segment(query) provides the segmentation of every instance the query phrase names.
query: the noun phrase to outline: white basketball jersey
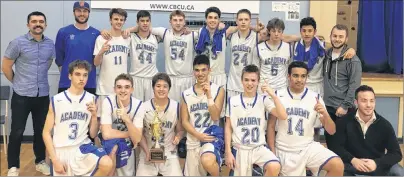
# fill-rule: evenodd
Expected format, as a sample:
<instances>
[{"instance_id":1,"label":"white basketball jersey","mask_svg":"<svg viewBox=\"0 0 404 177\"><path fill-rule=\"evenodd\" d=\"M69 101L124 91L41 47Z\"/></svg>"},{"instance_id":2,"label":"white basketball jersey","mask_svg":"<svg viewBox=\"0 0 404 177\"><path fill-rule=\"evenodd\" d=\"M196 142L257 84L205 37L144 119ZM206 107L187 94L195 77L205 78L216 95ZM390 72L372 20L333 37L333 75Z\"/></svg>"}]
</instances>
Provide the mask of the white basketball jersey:
<instances>
[{"instance_id":1,"label":"white basketball jersey","mask_svg":"<svg viewBox=\"0 0 404 177\"><path fill-rule=\"evenodd\" d=\"M159 116L160 120L164 120L163 127L163 138L159 141L164 148L167 156L174 154L177 154L177 146L172 143L174 140L176 132L175 132L179 117L179 103L174 100L170 99L169 100L167 107L160 112L159 111ZM147 144L150 149L155 143L152 140L152 136L151 131L148 127L154 119L156 109L152 101L150 100L144 103L145 111L145 117L144 122L145 126L144 130L144 134L143 134L146 139Z\"/></svg>"},{"instance_id":2,"label":"white basketball jersey","mask_svg":"<svg viewBox=\"0 0 404 177\"><path fill-rule=\"evenodd\" d=\"M118 100L116 95L115 94L107 97L103 100L102 111L100 120L101 124L111 124L112 128L116 130L123 131L128 131L128 129L124 122L121 118L117 117L116 111L119 109L119 105ZM133 122L135 118L135 116L142 113L139 113L139 108L141 107L142 103L141 101L133 97L130 97L130 101L129 106L125 108L127 111L127 113L132 120ZM128 139L127 137L126 141L129 147L134 147L132 142L129 137ZM143 126L143 124L139 125L136 125L136 127Z\"/></svg>"},{"instance_id":3,"label":"white basketball jersey","mask_svg":"<svg viewBox=\"0 0 404 177\"><path fill-rule=\"evenodd\" d=\"M194 86L183 92L183 98L187 106L189 115L189 121L191 125L193 125L196 131L202 133L204 132L206 128L213 124L218 125L219 121L212 121L208 109L208 98L204 95L198 96L194 89ZM200 141L189 133L187 133L187 140L186 144L188 149L193 149L200 146ZM211 82L211 93L215 101L221 87Z\"/></svg>"},{"instance_id":4,"label":"white basketball jersey","mask_svg":"<svg viewBox=\"0 0 404 177\"><path fill-rule=\"evenodd\" d=\"M266 140L265 136L266 132L267 122L265 118L265 111L269 112L276 107L275 106L272 100L267 96L256 94L256 96L252 98L245 98L240 94L230 98L228 104L228 113L226 117L230 118L232 130L232 145L238 147L246 149L250 149L258 146L266 144Z\"/></svg>"},{"instance_id":5,"label":"white basketball jersey","mask_svg":"<svg viewBox=\"0 0 404 177\"><path fill-rule=\"evenodd\" d=\"M132 76L143 77L152 77L156 74L158 73L156 63L158 44L158 40L156 36L151 34L150 33L148 37L144 39L143 39L136 33L132 33L131 36L131 47L132 45L131 52L131 63L130 72L129 72Z\"/></svg>"},{"instance_id":6,"label":"white basketball jersey","mask_svg":"<svg viewBox=\"0 0 404 177\"><path fill-rule=\"evenodd\" d=\"M253 54L256 50L255 48L258 42L258 36L256 32L250 30L250 32L246 38L242 38L238 32L234 33L230 36L231 56L230 67L228 81L227 85L227 89L234 91L242 92L243 90L241 80L241 76L243 68L248 65L252 63L253 58Z\"/></svg>"},{"instance_id":7,"label":"white basketball jersey","mask_svg":"<svg viewBox=\"0 0 404 177\"><path fill-rule=\"evenodd\" d=\"M207 46L205 52L201 53L207 55L210 59L211 75L224 74L225 72L225 67L226 49L226 35L227 34L223 33L222 44L222 51L217 53L217 54L212 53L212 48L213 36L210 36L210 40L211 40ZM199 31L199 35L201 33L202 27Z\"/></svg>"},{"instance_id":8,"label":"white basketball jersey","mask_svg":"<svg viewBox=\"0 0 404 177\"><path fill-rule=\"evenodd\" d=\"M309 143L313 142L314 134L314 128L321 127L321 123L319 119L319 114L313 109L317 103L316 97L317 99L318 97L321 104L325 107L323 101L321 97L319 98L319 94L312 91L306 88L301 94L297 96L292 94L288 87L281 90L277 90L276 94L285 108L286 112L288 116L287 120L282 120L278 119L277 126L278 131L276 137L276 147L281 150L288 151L300 150L306 147Z\"/></svg>"},{"instance_id":9,"label":"white basketball jersey","mask_svg":"<svg viewBox=\"0 0 404 177\"><path fill-rule=\"evenodd\" d=\"M88 92L84 91L82 95L71 95L67 89L66 91L59 93L52 97L52 102L55 119L53 131L53 142L55 147L64 147L84 144L86 143L90 143L91 141L88 136L89 126L91 119L91 112L88 111L86 104L91 102L95 102L95 96Z\"/></svg>"},{"instance_id":10,"label":"white basketball jersey","mask_svg":"<svg viewBox=\"0 0 404 177\"><path fill-rule=\"evenodd\" d=\"M291 60L291 56L292 56L290 44L282 41L279 46L276 50L271 50L267 42L263 42L259 44L257 52L260 63L261 75L261 83L266 79L270 87L276 90L286 87L288 82L287 80L288 66Z\"/></svg>"},{"instance_id":11,"label":"white basketball jersey","mask_svg":"<svg viewBox=\"0 0 404 177\"><path fill-rule=\"evenodd\" d=\"M193 61L195 54L194 45L195 47L194 31L186 35L184 34L179 36L174 34L172 30L165 29L163 36L164 50L165 60L165 64L166 71L168 75L172 75L179 76L184 75L188 76L192 75L193 67Z\"/></svg>"},{"instance_id":12,"label":"white basketball jersey","mask_svg":"<svg viewBox=\"0 0 404 177\"><path fill-rule=\"evenodd\" d=\"M122 73L128 73L127 70L128 56L130 51L130 47L131 39L129 38L125 39L121 36L119 37L113 37L108 43L110 47L109 51L106 51L103 56L101 65L100 67L98 80L97 85L97 92L96 90L97 95L110 95L114 93L114 83L116 76ZM106 40L105 40L101 35L97 37L95 46L94 51L94 55L98 54Z\"/></svg>"},{"instance_id":13,"label":"white basketball jersey","mask_svg":"<svg viewBox=\"0 0 404 177\"><path fill-rule=\"evenodd\" d=\"M316 64L313 67L308 73L307 81L305 82L310 83L318 83L323 81L323 65L324 57L318 57ZM307 62L309 56L308 55L310 47L309 47L305 49L306 51L305 56L305 62L307 65L308 61ZM296 42L294 45L294 55L297 56L296 48L298 43ZM324 48L325 43L320 41L319 42L322 46ZM315 37L313 40L319 40L319 39ZM302 39L298 42L303 43Z\"/></svg>"}]
</instances>

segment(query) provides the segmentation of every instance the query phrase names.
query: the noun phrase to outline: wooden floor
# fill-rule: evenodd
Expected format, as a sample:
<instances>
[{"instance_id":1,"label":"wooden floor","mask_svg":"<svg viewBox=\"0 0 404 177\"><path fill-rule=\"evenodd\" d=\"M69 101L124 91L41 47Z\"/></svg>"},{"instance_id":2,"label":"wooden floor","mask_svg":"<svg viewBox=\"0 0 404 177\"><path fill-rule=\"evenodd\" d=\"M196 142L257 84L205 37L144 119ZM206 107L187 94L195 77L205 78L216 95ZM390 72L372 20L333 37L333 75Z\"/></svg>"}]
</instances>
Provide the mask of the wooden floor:
<instances>
[{"instance_id":1,"label":"wooden floor","mask_svg":"<svg viewBox=\"0 0 404 177\"><path fill-rule=\"evenodd\" d=\"M32 144L22 144L20 159L20 176L43 176L43 175L35 170L34 159L35 161L35 159L32 148ZM0 163L1 161L0 170L0 175L2 176L6 176L7 174L8 169L7 164L7 159L3 151L3 146L4 145L0 144ZM228 176L228 171L225 166L223 170L222 168L222 175L224 176ZM404 144L400 144L401 148L403 155L404 153ZM180 160L181 164L183 167L184 159ZM399 163L402 165L404 164L404 160L403 160Z\"/></svg>"}]
</instances>

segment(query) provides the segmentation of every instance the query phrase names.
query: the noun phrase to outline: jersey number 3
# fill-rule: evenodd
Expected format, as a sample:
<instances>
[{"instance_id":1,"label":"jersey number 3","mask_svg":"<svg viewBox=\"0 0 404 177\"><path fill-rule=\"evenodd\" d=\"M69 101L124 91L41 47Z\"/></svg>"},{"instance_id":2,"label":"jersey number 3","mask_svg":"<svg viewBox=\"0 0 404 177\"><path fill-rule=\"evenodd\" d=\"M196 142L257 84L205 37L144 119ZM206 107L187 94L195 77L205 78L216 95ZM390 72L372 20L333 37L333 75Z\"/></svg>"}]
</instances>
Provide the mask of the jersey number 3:
<instances>
[{"instance_id":1,"label":"jersey number 3","mask_svg":"<svg viewBox=\"0 0 404 177\"><path fill-rule=\"evenodd\" d=\"M69 127L71 130L70 134L68 136L70 140L72 140L76 139L77 135L78 131L77 133L78 127L79 125L75 122L74 122L70 124Z\"/></svg>"}]
</instances>

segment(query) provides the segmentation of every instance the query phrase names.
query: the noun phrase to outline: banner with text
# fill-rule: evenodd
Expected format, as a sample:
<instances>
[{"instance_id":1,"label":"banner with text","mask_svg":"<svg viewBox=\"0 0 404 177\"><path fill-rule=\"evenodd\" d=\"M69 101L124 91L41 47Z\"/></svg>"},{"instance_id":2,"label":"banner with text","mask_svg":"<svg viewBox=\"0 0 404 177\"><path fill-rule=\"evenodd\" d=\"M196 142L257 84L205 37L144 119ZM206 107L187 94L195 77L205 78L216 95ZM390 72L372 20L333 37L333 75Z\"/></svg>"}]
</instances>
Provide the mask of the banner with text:
<instances>
[{"instance_id":1,"label":"banner with text","mask_svg":"<svg viewBox=\"0 0 404 177\"><path fill-rule=\"evenodd\" d=\"M220 9L222 13L237 13L241 9L246 9L250 10L254 14L259 14L259 7L260 1L91 1L91 8L96 9L104 9L119 8L131 10L139 10L162 11L166 11L181 10L187 12L205 12L206 9L212 6L216 6Z\"/></svg>"}]
</instances>

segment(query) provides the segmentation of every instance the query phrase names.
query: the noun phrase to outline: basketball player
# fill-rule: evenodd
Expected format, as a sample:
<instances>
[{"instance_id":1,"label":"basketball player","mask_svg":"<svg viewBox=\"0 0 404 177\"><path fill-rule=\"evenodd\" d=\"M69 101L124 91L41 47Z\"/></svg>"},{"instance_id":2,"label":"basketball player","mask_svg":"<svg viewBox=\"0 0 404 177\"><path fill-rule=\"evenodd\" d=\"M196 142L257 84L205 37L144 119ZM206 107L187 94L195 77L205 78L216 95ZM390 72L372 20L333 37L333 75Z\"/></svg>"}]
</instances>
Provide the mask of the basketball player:
<instances>
[{"instance_id":1,"label":"basketball player","mask_svg":"<svg viewBox=\"0 0 404 177\"><path fill-rule=\"evenodd\" d=\"M256 52L255 47L259 43L260 39L260 35L256 32L251 29L251 12L247 9L242 9L237 12L237 17L236 21L237 25L237 33L230 33L228 29L226 32L228 34L228 38L230 41L231 53L231 57L229 74L227 84L227 98L237 95L241 94L243 89L240 78L243 68L253 62L254 53ZM258 19L257 20L257 26L256 31L261 31Z\"/></svg>"},{"instance_id":2,"label":"basketball player","mask_svg":"<svg viewBox=\"0 0 404 177\"><path fill-rule=\"evenodd\" d=\"M133 86L133 78L128 74L122 73L116 77L114 85L114 94L109 95L102 101L101 126L101 131L103 140L120 139L125 139L127 147L131 151L129 156L122 157L127 154L119 154L121 155L121 159L116 160L116 154L111 154L113 151L109 154L111 158L115 163L124 158L128 159L126 165L116 169L117 175L120 176L130 176L134 175L135 169L134 149L137 144L141 140L143 124L144 112L142 108L142 101L130 96L134 89ZM113 175L115 170L109 175Z\"/></svg>"},{"instance_id":3,"label":"basketball player","mask_svg":"<svg viewBox=\"0 0 404 177\"><path fill-rule=\"evenodd\" d=\"M325 54L325 44L315 37L316 33L316 21L311 17L305 17L300 22L300 29L301 39L293 44L293 50L294 52L293 61L301 61L305 62L308 66L309 70L307 80L307 87L313 91L318 93L322 96L324 95L323 90L323 62ZM344 59L351 59L356 53L354 49L350 48L344 55Z\"/></svg>"},{"instance_id":4,"label":"basketball player","mask_svg":"<svg viewBox=\"0 0 404 177\"><path fill-rule=\"evenodd\" d=\"M121 73L127 73L127 64L130 46L131 41L130 38L124 39L121 34L122 27L126 21L127 17L127 13L125 10L118 8L114 8L110 10L109 14L111 26L110 33L112 37L109 40L105 40L101 35L97 37L95 44L94 51L94 66L100 66L98 81L97 82L96 93L99 97L98 111L99 117L101 113L102 107L102 101L109 95L114 94L114 87L113 87L115 78Z\"/></svg>"},{"instance_id":5,"label":"basketball player","mask_svg":"<svg viewBox=\"0 0 404 177\"><path fill-rule=\"evenodd\" d=\"M288 116L287 120L271 118L269 121L269 126L267 132L268 136L267 140L271 148L279 158L282 165L281 176L306 176L306 166L314 175L318 176L321 170L327 171L327 176L343 176L344 166L341 159L333 152L324 147L318 142L314 142L314 129L323 126L325 130L330 134L334 134L336 130L335 124L327 112L323 101L320 94L309 89L305 85L308 73L307 65L303 62L295 61L288 66L288 73L289 87L277 91L277 94L285 108ZM276 135L276 139L272 138L275 133L275 125L277 120L278 122L278 131Z\"/></svg>"},{"instance_id":6,"label":"basketball player","mask_svg":"<svg viewBox=\"0 0 404 177\"><path fill-rule=\"evenodd\" d=\"M152 85L154 92L154 98L144 103L146 113L145 116L145 127L149 127L151 122L153 121L158 111L158 118L163 122L162 137L161 141L159 140L160 144L164 149L166 160L164 163L153 163L149 162L150 158L150 150L155 144L155 140L152 140L152 131L150 128L146 128L140 145L142 148L140 155L139 167L135 176L156 176L160 174L164 176L183 176L177 153L177 145L182 138L184 132L181 123L181 119L179 119L179 103L176 101L168 97L171 86L171 81L169 76L165 73L157 73L152 79Z\"/></svg>"},{"instance_id":7,"label":"basketball player","mask_svg":"<svg viewBox=\"0 0 404 177\"><path fill-rule=\"evenodd\" d=\"M255 64L260 67L261 72L261 76L260 83L264 83L265 80L267 80L270 87L276 90L282 89L287 87L287 67L290 62L292 56L290 44L282 41L283 32L285 28L284 22L278 18L274 18L269 21L267 25L267 29L270 35L268 40L262 43L258 44L256 53L258 54L254 63Z\"/></svg>"},{"instance_id":8,"label":"basketball player","mask_svg":"<svg viewBox=\"0 0 404 177\"><path fill-rule=\"evenodd\" d=\"M195 56L195 52L194 47L198 38L198 32L192 31L184 32L185 20L185 14L180 10L175 10L170 13L169 19L171 30L163 27L151 28L151 32L155 35L162 39L164 46L165 70L170 77L172 81L172 87L170 88L169 97L179 102L181 98L181 93L186 89L192 86L193 82L192 69L192 60ZM139 29L139 25L131 28L127 29L125 33L137 32Z\"/></svg>"},{"instance_id":9,"label":"basketball player","mask_svg":"<svg viewBox=\"0 0 404 177\"><path fill-rule=\"evenodd\" d=\"M264 176L277 176L279 172L280 168L279 160L270 150L266 145L265 138L265 129L267 125L267 121L265 119L265 110L282 119L286 119L287 116L285 110L280 101L271 88L266 84L262 86L263 92L267 93L270 97L258 94L257 91L260 75L258 67L254 65L248 65L242 70L241 79L244 89L242 94L231 97L228 101L228 107L226 112L225 133L225 147L226 165L232 170L229 175L242 176L250 176L252 173L252 168L253 164L260 166L264 171Z\"/></svg>"},{"instance_id":10,"label":"basketball player","mask_svg":"<svg viewBox=\"0 0 404 177\"><path fill-rule=\"evenodd\" d=\"M86 85L89 75L92 66L86 61L82 60L75 60L69 64L68 68L69 72L69 78L71 82L70 88L52 97L43 132L43 138L52 163L51 172L51 176L90 176L88 175L105 176L112 170L112 162L103 149L94 146L88 136L87 131L93 139L98 131L97 112L94 95L84 90L84 86ZM53 136L50 134L53 130Z\"/></svg>"},{"instance_id":11,"label":"basketball player","mask_svg":"<svg viewBox=\"0 0 404 177\"><path fill-rule=\"evenodd\" d=\"M184 171L184 176L204 176L208 173L213 176L219 176L219 168L221 164L221 159L220 154L215 153L213 144L209 142L213 142L215 138L207 134L203 133L210 125L218 125L224 100L224 89L214 83L209 81L209 77L211 72L209 57L205 55L199 55L195 57L193 64L194 75L196 80L196 84L182 93L181 108L181 114L182 124L187 133L187 139L186 143L187 147L187 153ZM205 144L201 147L201 142L208 142Z\"/></svg>"},{"instance_id":12,"label":"basketball player","mask_svg":"<svg viewBox=\"0 0 404 177\"><path fill-rule=\"evenodd\" d=\"M218 29L220 21L221 13L220 9L216 7L209 7L205 12L206 26L203 26L199 31L199 36L198 41L195 48L197 54L203 54L209 57L210 61L211 77L212 82L219 86L226 86L225 60L226 42L226 28L219 30Z\"/></svg>"}]
</instances>

